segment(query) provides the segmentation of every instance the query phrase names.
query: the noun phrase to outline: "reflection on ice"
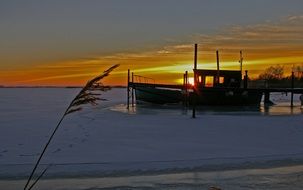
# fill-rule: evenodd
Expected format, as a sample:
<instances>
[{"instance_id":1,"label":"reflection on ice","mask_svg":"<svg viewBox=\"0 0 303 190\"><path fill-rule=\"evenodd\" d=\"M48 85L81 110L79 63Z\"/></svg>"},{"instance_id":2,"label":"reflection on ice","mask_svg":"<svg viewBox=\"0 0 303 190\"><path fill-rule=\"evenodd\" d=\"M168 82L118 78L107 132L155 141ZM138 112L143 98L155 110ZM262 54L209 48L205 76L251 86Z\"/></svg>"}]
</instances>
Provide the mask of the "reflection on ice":
<instances>
[{"instance_id":1,"label":"reflection on ice","mask_svg":"<svg viewBox=\"0 0 303 190\"><path fill-rule=\"evenodd\" d=\"M246 107L240 106L242 107L232 106L225 107L215 106L201 106L197 107L197 113L203 115L207 114L208 115L294 115L303 114L303 109L300 105L296 105L292 107L284 103L278 103L271 106L267 106L262 104L258 107ZM140 104L134 105L134 107L130 106L128 110L125 104L119 104L108 108L113 111L125 113L130 114L158 114L187 115L191 116L191 107L185 108L181 105L162 105Z\"/></svg>"}]
</instances>

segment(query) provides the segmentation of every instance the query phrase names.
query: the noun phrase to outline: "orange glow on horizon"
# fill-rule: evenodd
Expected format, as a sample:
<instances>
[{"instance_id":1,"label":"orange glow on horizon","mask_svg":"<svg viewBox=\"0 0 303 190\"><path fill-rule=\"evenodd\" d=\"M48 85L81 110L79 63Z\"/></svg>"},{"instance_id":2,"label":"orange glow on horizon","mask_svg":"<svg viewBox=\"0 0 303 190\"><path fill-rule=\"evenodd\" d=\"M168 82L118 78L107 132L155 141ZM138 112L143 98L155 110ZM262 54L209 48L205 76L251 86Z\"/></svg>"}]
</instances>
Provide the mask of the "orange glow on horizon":
<instances>
[{"instance_id":1,"label":"orange glow on horizon","mask_svg":"<svg viewBox=\"0 0 303 190\"><path fill-rule=\"evenodd\" d=\"M104 83L110 85L126 85L127 69L129 69L136 74L156 79L155 83L180 83L180 79L187 70L192 77L193 59L193 44L189 43L176 44L147 51L139 51L135 53L126 52L100 56L93 56L89 58L82 59L49 61L45 59L45 64L37 61L26 65L21 63L25 61L20 57L20 65L15 61L9 65L1 65L1 63L8 62L9 59L0 60L0 81L0 85L14 86L18 85L25 86L75 86L84 85L88 80L97 75L114 64L119 63L121 66L105 79ZM303 66L303 45L302 41L303 37L303 17L297 17L297 20L281 21L274 24L269 23L259 24L252 26L236 26L228 28L220 33L211 35L203 35L195 37L195 41L201 42L198 52L198 69L216 69L216 62L215 51L219 49L220 55L220 69L225 70L240 70L239 59L239 51L242 50L244 59L243 64L243 71L248 70L249 78L255 78L268 67L275 65L279 65L284 66L285 76L290 75L293 66Z\"/></svg>"},{"instance_id":2,"label":"orange glow on horizon","mask_svg":"<svg viewBox=\"0 0 303 190\"><path fill-rule=\"evenodd\" d=\"M104 60L100 59L99 67L97 62L91 65L85 63L82 64L76 61L64 63L56 63L52 65L46 65L14 71L0 71L1 76L0 81L0 85L4 85L13 86L17 85L26 86L76 86L83 85L93 77L99 74L104 70L111 66L106 59ZM122 62L120 61L121 66L113 72L104 81L105 84L112 85L126 85L127 69L129 69L136 74L156 79L155 83L176 83L173 81L179 81L178 83L182 83L179 79L182 77L184 72L187 71L192 75L192 63L188 61L191 55L185 55L184 58L179 57L180 60L174 60L175 63L171 63L170 57L155 57L154 60L148 60L146 65L139 63L144 63L144 58L133 59L130 61L126 60ZM303 60L303 56L299 57L276 57L258 60L254 56L253 60L245 60L243 64L243 70L248 70L250 78L255 78L266 68L272 65L283 65L285 69L285 75L291 72L292 65L301 65L298 60ZM239 65L235 57L235 61L229 60L226 61L222 60L219 67L223 70L240 70ZM216 69L216 65L215 62L201 62L197 65L199 69ZM193 84L193 78L190 78L190 84ZM112 62L119 62L118 59ZM86 67L81 67L85 64L86 64ZM65 68L69 66L69 70Z\"/></svg>"}]
</instances>

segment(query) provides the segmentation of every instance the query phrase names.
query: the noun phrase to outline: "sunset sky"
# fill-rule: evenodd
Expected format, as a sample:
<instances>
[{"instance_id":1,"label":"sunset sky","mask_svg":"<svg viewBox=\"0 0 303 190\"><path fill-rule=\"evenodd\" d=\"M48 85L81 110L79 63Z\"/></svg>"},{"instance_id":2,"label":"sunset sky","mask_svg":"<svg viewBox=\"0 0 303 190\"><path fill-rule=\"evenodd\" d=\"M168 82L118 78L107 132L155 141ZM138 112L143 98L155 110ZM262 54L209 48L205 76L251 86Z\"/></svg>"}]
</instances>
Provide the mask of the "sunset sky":
<instances>
[{"instance_id":1,"label":"sunset sky","mask_svg":"<svg viewBox=\"0 0 303 190\"><path fill-rule=\"evenodd\" d=\"M125 85L128 67L137 74L153 78L160 83L176 83L182 77L182 73L186 70L192 72L193 60L193 43L199 43L199 63L198 68L215 68L215 51L219 50L222 69L239 69L239 51L243 49L244 61L244 69L249 70L250 76L255 77L266 68L272 65L284 65L287 75L293 66L303 65L303 0L297 0L153 0L18 0L0 0L0 85L15 86L49 85L53 86L82 85L88 80L112 65L117 63L121 65L104 83L112 85Z\"/></svg>"}]
</instances>

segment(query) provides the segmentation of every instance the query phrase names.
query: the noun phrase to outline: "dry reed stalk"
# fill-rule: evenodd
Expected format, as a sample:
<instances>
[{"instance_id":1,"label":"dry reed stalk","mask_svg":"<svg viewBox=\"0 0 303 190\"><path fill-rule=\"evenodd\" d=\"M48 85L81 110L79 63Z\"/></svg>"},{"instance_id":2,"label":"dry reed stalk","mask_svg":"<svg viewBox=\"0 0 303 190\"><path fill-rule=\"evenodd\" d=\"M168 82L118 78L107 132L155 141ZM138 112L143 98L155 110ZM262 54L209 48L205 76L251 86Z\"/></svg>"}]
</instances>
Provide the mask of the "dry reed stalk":
<instances>
[{"instance_id":1,"label":"dry reed stalk","mask_svg":"<svg viewBox=\"0 0 303 190\"><path fill-rule=\"evenodd\" d=\"M97 97L99 94L93 93L93 91L98 90L105 91L110 90L110 87L106 86L105 86L101 83L101 79L108 76L110 73L112 71L120 65L116 64L106 70L101 74L89 81L87 83L76 96L71 102L65 111L51 135L43 149L26 183L24 187L24 190L31 190L44 174L50 166L50 165L45 169L42 172L34 182L29 186L30 181L31 181L40 162L50 143L59 127L63 120L65 116L71 113L76 112L82 110L81 104L82 105L86 104L97 105L98 100L104 101L106 99L104 99ZM28 189L26 188L29 187Z\"/></svg>"}]
</instances>

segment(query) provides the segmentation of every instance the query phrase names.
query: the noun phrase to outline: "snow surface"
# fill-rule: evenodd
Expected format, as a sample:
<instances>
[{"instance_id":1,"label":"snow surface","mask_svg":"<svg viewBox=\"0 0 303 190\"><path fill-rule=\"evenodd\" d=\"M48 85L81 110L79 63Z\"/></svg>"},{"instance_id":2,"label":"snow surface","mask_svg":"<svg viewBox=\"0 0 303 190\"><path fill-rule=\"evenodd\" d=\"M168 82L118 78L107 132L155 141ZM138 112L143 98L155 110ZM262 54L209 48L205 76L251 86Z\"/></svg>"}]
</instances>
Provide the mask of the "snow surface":
<instances>
[{"instance_id":1,"label":"snow surface","mask_svg":"<svg viewBox=\"0 0 303 190\"><path fill-rule=\"evenodd\" d=\"M303 122L302 111L297 101L294 110L287 107L290 96L276 94L272 99L279 104L267 110L232 109L228 110L205 108L200 108L196 119L191 119L191 109L186 110L180 106L154 106L138 105L128 111L125 106L126 98L126 90L122 88L109 91L101 95L109 101L104 101L95 107L86 106L84 110L67 116L61 126L42 161L41 170L49 164L53 164L44 177L95 176L116 176L132 174L141 174L197 170L201 171L218 170L246 167L268 167L279 165L301 164L303 160ZM31 170L48 138L69 102L77 93L80 89L34 89L0 89L0 178L7 179L26 178ZM298 101L298 95L294 98Z\"/></svg>"}]
</instances>

